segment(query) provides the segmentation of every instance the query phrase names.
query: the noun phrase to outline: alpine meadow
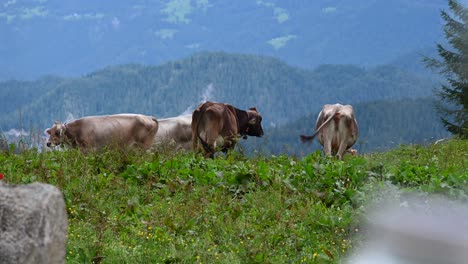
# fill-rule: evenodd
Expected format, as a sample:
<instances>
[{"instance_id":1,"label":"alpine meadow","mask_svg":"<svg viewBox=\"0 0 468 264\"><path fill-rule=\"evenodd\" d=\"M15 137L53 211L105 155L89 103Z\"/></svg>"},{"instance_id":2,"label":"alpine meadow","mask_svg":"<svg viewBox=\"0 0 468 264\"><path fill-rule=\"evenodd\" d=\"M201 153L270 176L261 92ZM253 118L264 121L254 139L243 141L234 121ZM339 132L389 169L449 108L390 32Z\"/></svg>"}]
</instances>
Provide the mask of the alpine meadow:
<instances>
[{"instance_id":1,"label":"alpine meadow","mask_svg":"<svg viewBox=\"0 0 468 264\"><path fill-rule=\"evenodd\" d=\"M363 227L369 209L368 202L388 198L384 195L392 185L401 190L389 197L403 203L407 198L404 193L418 191L423 198L428 194L436 194L463 201L468 201L467 164L468 145L466 140L452 140L426 147L415 146L402 146L385 153L345 157L343 161L323 157L318 151L299 159L283 155L246 157L237 153L208 160L192 153L157 153L127 152L111 149L89 154L76 150L38 152L32 148L19 154L9 151L0 153L1 170L7 183L29 183L39 181L55 185L64 193L69 221L66 263L314 263L340 263L349 253L363 245L365 232Z\"/></svg>"},{"instance_id":2,"label":"alpine meadow","mask_svg":"<svg viewBox=\"0 0 468 264\"><path fill-rule=\"evenodd\" d=\"M232 1L210 0L112 1L10 0L0 4L0 190L0 263L15 263L12 251L33 263L50 263L45 256L55 249L61 263L222 263L352 263L464 263L468 257L465 230L468 226L468 194L467 87L468 0L404 0L308 1L248 0ZM28 210L28 205L3 203L14 199L5 190L18 193L34 182L56 187L65 201L63 239L59 246L47 232L59 233L47 217L49 209L37 208L18 221L15 210ZM26 226L10 231L12 224L24 222ZM54 204L35 199L48 207ZM44 240L27 245L37 237Z\"/></svg>"}]
</instances>

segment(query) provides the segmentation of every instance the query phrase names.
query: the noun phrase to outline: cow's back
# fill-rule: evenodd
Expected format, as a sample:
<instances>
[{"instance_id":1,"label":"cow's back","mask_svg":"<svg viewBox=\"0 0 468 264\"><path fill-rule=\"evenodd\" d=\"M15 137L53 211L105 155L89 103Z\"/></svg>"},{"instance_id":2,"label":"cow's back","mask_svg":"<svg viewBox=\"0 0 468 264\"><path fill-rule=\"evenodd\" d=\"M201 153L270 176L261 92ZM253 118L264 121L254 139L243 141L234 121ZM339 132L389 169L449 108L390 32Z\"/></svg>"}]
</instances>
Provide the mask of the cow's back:
<instances>
[{"instance_id":1,"label":"cow's back","mask_svg":"<svg viewBox=\"0 0 468 264\"><path fill-rule=\"evenodd\" d=\"M238 134L238 128L236 116L234 108L230 105L219 103L206 102L198 114L197 127L197 134L204 133L215 132L221 137L229 137Z\"/></svg>"},{"instance_id":2,"label":"cow's back","mask_svg":"<svg viewBox=\"0 0 468 264\"><path fill-rule=\"evenodd\" d=\"M209 102L209 101L199 105L192 115L192 133L193 149L197 151L201 150L203 148L207 155L212 157L217 148L221 147L223 151L233 147L236 141L235 138L238 132L237 120L234 109L231 105L221 103Z\"/></svg>"},{"instance_id":3,"label":"cow's back","mask_svg":"<svg viewBox=\"0 0 468 264\"><path fill-rule=\"evenodd\" d=\"M191 125L192 121L192 115L183 115L175 117L162 119L158 119L159 127L155 139L155 144L162 144L174 142L176 144L181 146L185 149L191 149L192 131Z\"/></svg>"},{"instance_id":4,"label":"cow's back","mask_svg":"<svg viewBox=\"0 0 468 264\"><path fill-rule=\"evenodd\" d=\"M118 147L123 147L135 145L145 148L149 148L151 146L158 129L158 122L154 117L137 114L116 114L118 115L98 116L90 116L79 119L67 125L74 131L76 138L80 140L82 145L99 148L108 145L114 145Z\"/></svg>"},{"instance_id":5,"label":"cow's back","mask_svg":"<svg viewBox=\"0 0 468 264\"><path fill-rule=\"evenodd\" d=\"M342 105L342 106L339 111L341 116L340 121L340 127L338 128L341 133L341 134L346 142L347 149L353 146L357 139L358 135L358 128L357 121L355 117L354 108L350 105Z\"/></svg>"},{"instance_id":6,"label":"cow's back","mask_svg":"<svg viewBox=\"0 0 468 264\"><path fill-rule=\"evenodd\" d=\"M317 138L321 145L324 146L325 152L329 155L333 153L337 154L337 156L341 158L345 150L349 149L353 146L357 139L358 130L353 107L349 105L333 104L335 105L324 105L317 119L316 125L317 133Z\"/></svg>"}]
</instances>

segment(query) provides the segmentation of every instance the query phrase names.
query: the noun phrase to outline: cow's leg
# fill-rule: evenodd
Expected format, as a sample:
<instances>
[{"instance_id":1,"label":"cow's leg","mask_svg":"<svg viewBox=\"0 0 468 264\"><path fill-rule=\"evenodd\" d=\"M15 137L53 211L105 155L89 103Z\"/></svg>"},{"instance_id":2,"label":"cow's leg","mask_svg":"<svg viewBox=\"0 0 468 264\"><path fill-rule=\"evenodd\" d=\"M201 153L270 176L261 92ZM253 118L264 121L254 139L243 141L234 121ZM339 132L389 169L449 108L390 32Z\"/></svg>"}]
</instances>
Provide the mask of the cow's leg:
<instances>
[{"instance_id":1,"label":"cow's leg","mask_svg":"<svg viewBox=\"0 0 468 264\"><path fill-rule=\"evenodd\" d=\"M208 139L210 138L207 133L202 132L201 134L200 132L200 137L196 139L196 144L194 144L194 149L195 147L197 148L197 152L199 153L203 152L204 153L204 157L209 158L213 158L215 153L213 145L212 140Z\"/></svg>"},{"instance_id":2,"label":"cow's leg","mask_svg":"<svg viewBox=\"0 0 468 264\"><path fill-rule=\"evenodd\" d=\"M193 151L197 153L200 153L201 149L200 147L199 149L199 142L198 133L193 133L192 138L192 143Z\"/></svg>"},{"instance_id":3,"label":"cow's leg","mask_svg":"<svg viewBox=\"0 0 468 264\"><path fill-rule=\"evenodd\" d=\"M324 152L326 156L332 156L332 150L331 146L332 144L331 140L325 140L324 145Z\"/></svg>"},{"instance_id":4,"label":"cow's leg","mask_svg":"<svg viewBox=\"0 0 468 264\"><path fill-rule=\"evenodd\" d=\"M343 155L348 147L348 142L347 142L349 138L348 133L349 135L348 130L347 123L348 119L344 118L342 118L336 124L336 135L337 137L335 139L339 145L337 149L336 150L336 157L340 160L342 159Z\"/></svg>"},{"instance_id":5,"label":"cow's leg","mask_svg":"<svg viewBox=\"0 0 468 264\"><path fill-rule=\"evenodd\" d=\"M213 145L210 140L204 139L202 137L202 139L204 142L199 141L199 144L202 146L198 149L200 149L200 152L204 152L204 156L208 158L214 158L215 149Z\"/></svg>"},{"instance_id":6,"label":"cow's leg","mask_svg":"<svg viewBox=\"0 0 468 264\"><path fill-rule=\"evenodd\" d=\"M150 149L154 141L154 134L148 134L140 140L134 142L133 144L135 144L138 148L142 148L142 149L146 150Z\"/></svg>"},{"instance_id":7,"label":"cow's leg","mask_svg":"<svg viewBox=\"0 0 468 264\"><path fill-rule=\"evenodd\" d=\"M230 136L224 139L222 151L225 153L229 152L227 151L234 148L237 141L236 136L232 135L234 136Z\"/></svg>"},{"instance_id":8,"label":"cow's leg","mask_svg":"<svg viewBox=\"0 0 468 264\"><path fill-rule=\"evenodd\" d=\"M347 148L347 144L346 139L342 138L337 152L337 158L341 160Z\"/></svg>"},{"instance_id":9,"label":"cow's leg","mask_svg":"<svg viewBox=\"0 0 468 264\"><path fill-rule=\"evenodd\" d=\"M331 156L332 154L332 135L329 135L328 130L328 129L321 135L323 144L324 152L326 156Z\"/></svg>"},{"instance_id":10,"label":"cow's leg","mask_svg":"<svg viewBox=\"0 0 468 264\"><path fill-rule=\"evenodd\" d=\"M216 152L212 151L208 151L210 152L206 151L204 155L205 158L209 158L214 159L214 153Z\"/></svg>"},{"instance_id":11,"label":"cow's leg","mask_svg":"<svg viewBox=\"0 0 468 264\"><path fill-rule=\"evenodd\" d=\"M340 143L339 148L337 154L338 158L341 159L345 153L350 153L354 155L356 151L351 149L351 145L352 147L356 141L357 137L357 130L356 125L351 118L346 118L346 119L345 123L342 123L340 129L339 128L340 134Z\"/></svg>"}]
</instances>

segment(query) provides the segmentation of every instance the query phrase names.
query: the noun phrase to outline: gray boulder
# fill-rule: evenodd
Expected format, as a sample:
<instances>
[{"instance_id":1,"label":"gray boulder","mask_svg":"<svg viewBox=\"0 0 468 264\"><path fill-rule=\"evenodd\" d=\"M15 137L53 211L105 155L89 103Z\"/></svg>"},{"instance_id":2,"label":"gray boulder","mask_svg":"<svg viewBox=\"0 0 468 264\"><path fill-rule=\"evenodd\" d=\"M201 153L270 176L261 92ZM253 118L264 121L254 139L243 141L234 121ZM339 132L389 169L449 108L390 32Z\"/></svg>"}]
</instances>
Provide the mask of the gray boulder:
<instances>
[{"instance_id":1,"label":"gray boulder","mask_svg":"<svg viewBox=\"0 0 468 264\"><path fill-rule=\"evenodd\" d=\"M63 194L55 187L51 185L38 183L34 183L26 185L8 185L0 181L0 263L4 264L15 263L32 263L36 264L45 263L49 264L60 263L65 263L66 247L66 238L68 222Z\"/></svg>"}]
</instances>

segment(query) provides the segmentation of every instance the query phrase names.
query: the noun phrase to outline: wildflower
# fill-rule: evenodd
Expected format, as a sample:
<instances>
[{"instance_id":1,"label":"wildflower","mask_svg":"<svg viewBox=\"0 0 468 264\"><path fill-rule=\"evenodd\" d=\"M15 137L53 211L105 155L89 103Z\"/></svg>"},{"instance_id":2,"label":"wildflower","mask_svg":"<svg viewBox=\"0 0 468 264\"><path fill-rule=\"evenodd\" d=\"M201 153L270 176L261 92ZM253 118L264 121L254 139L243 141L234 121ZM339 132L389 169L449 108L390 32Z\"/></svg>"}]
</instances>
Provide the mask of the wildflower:
<instances>
[{"instance_id":1,"label":"wildflower","mask_svg":"<svg viewBox=\"0 0 468 264\"><path fill-rule=\"evenodd\" d=\"M0 174L0 179L1 181L4 177L4 176L1 172Z\"/></svg>"},{"instance_id":2,"label":"wildflower","mask_svg":"<svg viewBox=\"0 0 468 264\"><path fill-rule=\"evenodd\" d=\"M314 260L318 255L319 254L315 252L313 255Z\"/></svg>"}]
</instances>

